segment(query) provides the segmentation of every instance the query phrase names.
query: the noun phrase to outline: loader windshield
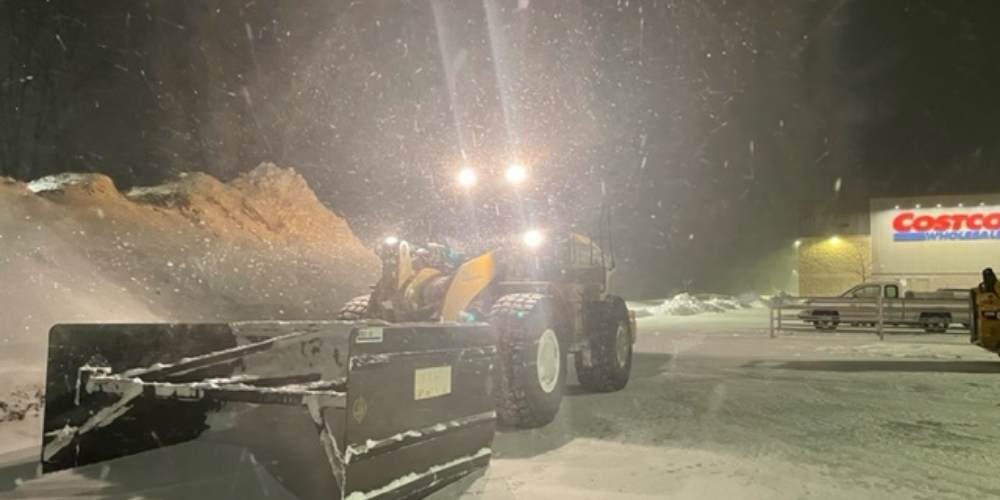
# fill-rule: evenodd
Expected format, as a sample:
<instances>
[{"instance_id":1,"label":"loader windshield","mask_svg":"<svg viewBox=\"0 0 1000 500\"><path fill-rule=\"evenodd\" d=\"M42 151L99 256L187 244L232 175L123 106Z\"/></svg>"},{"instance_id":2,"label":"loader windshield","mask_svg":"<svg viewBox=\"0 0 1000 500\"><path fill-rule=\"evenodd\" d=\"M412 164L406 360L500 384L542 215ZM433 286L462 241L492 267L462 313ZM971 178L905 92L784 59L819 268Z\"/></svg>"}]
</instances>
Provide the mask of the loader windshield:
<instances>
[{"instance_id":1,"label":"loader windshield","mask_svg":"<svg viewBox=\"0 0 1000 500\"><path fill-rule=\"evenodd\" d=\"M602 249L588 237L575 233L571 233L566 242L568 249L568 258L571 266L575 268L604 267L606 261Z\"/></svg>"},{"instance_id":2,"label":"loader windshield","mask_svg":"<svg viewBox=\"0 0 1000 500\"><path fill-rule=\"evenodd\" d=\"M1000 267L1000 0L520 0L75 1L0 0L0 498L315 500L730 499L1000 499L1000 287L992 270Z\"/></svg>"}]
</instances>

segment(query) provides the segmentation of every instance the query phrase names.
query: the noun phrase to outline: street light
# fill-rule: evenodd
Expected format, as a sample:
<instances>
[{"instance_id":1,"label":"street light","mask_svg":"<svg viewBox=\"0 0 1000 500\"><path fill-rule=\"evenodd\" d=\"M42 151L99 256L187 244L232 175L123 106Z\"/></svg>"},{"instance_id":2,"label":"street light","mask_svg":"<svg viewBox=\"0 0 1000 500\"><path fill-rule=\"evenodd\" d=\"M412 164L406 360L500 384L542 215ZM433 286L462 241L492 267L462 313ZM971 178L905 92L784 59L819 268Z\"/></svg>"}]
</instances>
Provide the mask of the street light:
<instances>
[{"instance_id":1,"label":"street light","mask_svg":"<svg viewBox=\"0 0 1000 500\"><path fill-rule=\"evenodd\" d=\"M519 163L511 163L508 167L505 173L505 178L507 182L513 185L518 185L522 183L526 180L528 173L526 167Z\"/></svg>"},{"instance_id":2,"label":"street light","mask_svg":"<svg viewBox=\"0 0 1000 500\"><path fill-rule=\"evenodd\" d=\"M465 188L470 188L476 185L478 177L475 171L472 168L466 167L460 170L457 176L457 181L459 186Z\"/></svg>"}]
</instances>

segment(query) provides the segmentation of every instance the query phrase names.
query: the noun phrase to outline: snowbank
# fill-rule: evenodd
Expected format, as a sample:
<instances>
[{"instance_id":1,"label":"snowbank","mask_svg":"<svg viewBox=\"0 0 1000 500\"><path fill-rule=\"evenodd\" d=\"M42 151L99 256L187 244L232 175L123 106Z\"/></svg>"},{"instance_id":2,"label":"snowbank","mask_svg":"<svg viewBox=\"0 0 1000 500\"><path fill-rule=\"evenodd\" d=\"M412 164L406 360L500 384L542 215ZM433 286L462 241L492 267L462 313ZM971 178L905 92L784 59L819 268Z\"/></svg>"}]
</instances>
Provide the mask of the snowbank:
<instances>
[{"instance_id":1,"label":"snowbank","mask_svg":"<svg viewBox=\"0 0 1000 500\"><path fill-rule=\"evenodd\" d=\"M654 314L659 314L683 316L698 314L706 312L723 312L722 308L708 302L699 299L687 293L681 293L670 299L665 300L662 305L653 310Z\"/></svg>"},{"instance_id":2,"label":"snowbank","mask_svg":"<svg viewBox=\"0 0 1000 500\"><path fill-rule=\"evenodd\" d=\"M60 174L46 176L27 183L27 189L34 193L41 193L54 191L63 192L75 189L79 189L92 193L108 193L117 192L112 180L108 177L101 174L83 173L62 173Z\"/></svg>"},{"instance_id":3,"label":"snowbank","mask_svg":"<svg viewBox=\"0 0 1000 500\"><path fill-rule=\"evenodd\" d=\"M736 297L717 294L698 294L680 293L671 298L656 302L633 302L629 304L630 309L635 311L637 317L657 316L661 315L674 316L687 316L708 313L720 313L733 310L764 306L757 295Z\"/></svg>"},{"instance_id":4,"label":"snowbank","mask_svg":"<svg viewBox=\"0 0 1000 500\"><path fill-rule=\"evenodd\" d=\"M28 418L36 418L40 416L41 409L42 393L39 387L23 387L13 390L4 400L0 400L0 422L18 421Z\"/></svg>"},{"instance_id":5,"label":"snowbank","mask_svg":"<svg viewBox=\"0 0 1000 500\"><path fill-rule=\"evenodd\" d=\"M291 168L281 168L266 162L253 170L225 183L203 173L186 173L175 181L156 186L135 187L124 196L136 204L157 209L167 209L194 224L217 234L240 235L262 241L329 250L334 247L348 253L356 262L373 270L374 255L358 242L345 221L327 209L318 199L305 180Z\"/></svg>"},{"instance_id":6,"label":"snowbank","mask_svg":"<svg viewBox=\"0 0 1000 500\"><path fill-rule=\"evenodd\" d=\"M166 184L135 189L126 194L120 193L110 178L100 174L72 173L49 176L25 184L9 179L0 179L0 284L0 330L0 421L31 417L34 407L24 401L35 401L44 379L46 334L54 324L72 322L229 321L260 319L308 320L333 318L344 302L365 291L378 275L379 259L356 238L344 220L323 206L303 178L291 169L265 164L227 183L204 174L192 173Z\"/></svg>"}]
</instances>

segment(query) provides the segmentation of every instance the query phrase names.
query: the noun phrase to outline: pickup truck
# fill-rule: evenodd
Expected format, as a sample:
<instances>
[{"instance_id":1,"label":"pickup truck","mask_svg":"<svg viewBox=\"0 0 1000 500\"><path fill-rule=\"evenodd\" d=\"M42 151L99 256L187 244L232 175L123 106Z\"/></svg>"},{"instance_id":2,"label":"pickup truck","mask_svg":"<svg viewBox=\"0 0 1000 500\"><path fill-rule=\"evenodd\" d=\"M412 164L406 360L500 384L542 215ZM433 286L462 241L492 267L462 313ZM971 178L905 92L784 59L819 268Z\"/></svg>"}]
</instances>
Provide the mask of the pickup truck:
<instances>
[{"instance_id":1,"label":"pickup truck","mask_svg":"<svg viewBox=\"0 0 1000 500\"><path fill-rule=\"evenodd\" d=\"M922 292L906 291L900 282L868 282L856 286L836 297L807 299L803 305L803 309L798 316L801 320L814 325L818 330L835 330L842 322L852 326L874 325L878 316L878 298L882 297L883 325L919 327L930 333L945 333L951 324L961 324L968 328L970 324L971 299L968 291L959 293L954 290L941 290L934 292Z\"/></svg>"}]
</instances>

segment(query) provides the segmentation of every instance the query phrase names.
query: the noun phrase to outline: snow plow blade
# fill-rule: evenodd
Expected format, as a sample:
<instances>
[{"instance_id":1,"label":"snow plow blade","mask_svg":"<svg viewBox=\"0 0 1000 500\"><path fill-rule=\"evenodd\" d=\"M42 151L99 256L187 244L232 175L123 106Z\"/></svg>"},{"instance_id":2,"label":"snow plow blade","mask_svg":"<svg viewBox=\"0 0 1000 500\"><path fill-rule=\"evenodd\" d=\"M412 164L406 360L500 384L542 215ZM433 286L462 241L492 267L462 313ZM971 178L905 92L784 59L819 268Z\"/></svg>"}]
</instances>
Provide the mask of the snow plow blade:
<instances>
[{"instance_id":1,"label":"snow plow blade","mask_svg":"<svg viewBox=\"0 0 1000 500\"><path fill-rule=\"evenodd\" d=\"M496 334L488 325L444 323L385 324L381 323L266 321L210 324L99 324L57 325L50 331L41 466L45 473L96 463L195 440L243 447L292 493L301 498L416 498L489 463L495 427L494 401L491 394Z\"/></svg>"}]
</instances>

